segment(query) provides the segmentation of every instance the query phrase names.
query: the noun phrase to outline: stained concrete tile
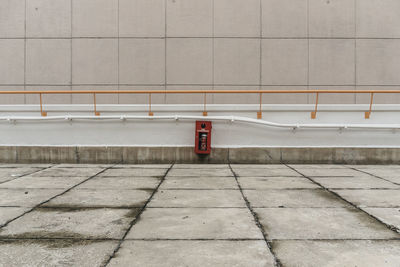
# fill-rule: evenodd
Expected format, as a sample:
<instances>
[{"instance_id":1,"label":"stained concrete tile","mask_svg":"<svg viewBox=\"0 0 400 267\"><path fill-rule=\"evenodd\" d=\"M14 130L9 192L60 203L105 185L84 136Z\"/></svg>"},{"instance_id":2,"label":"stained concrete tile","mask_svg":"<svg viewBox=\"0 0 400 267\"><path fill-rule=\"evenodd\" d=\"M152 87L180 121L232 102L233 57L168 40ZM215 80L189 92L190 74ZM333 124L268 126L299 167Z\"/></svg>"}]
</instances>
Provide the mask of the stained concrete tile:
<instances>
[{"instance_id":1,"label":"stained concrete tile","mask_svg":"<svg viewBox=\"0 0 400 267\"><path fill-rule=\"evenodd\" d=\"M329 188L361 188L365 189L376 188L389 188L400 189L400 186L394 184L378 178L372 177L339 177L321 178L315 177L312 179L319 183L323 186Z\"/></svg>"},{"instance_id":2,"label":"stained concrete tile","mask_svg":"<svg viewBox=\"0 0 400 267\"><path fill-rule=\"evenodd\" d=\"M75 210L67 209L51 209L41 208L27 214L12 222L2 229L0 233L0 237L27 238L71 238L75 239L96 238L121 238L128 227L130 222L136 214L134 209L79 209Z\"/></svg>"},{"instance_id":3,"label":"stained concrete tile","mask_svg":"<svg viewBox=\"0 0 400 267\"><path fill-rule=\"evenodd\" d=\"M173 168L168 174L168 178L170 176L178 176L207 177L228 176L233 176L233 175L230 169L226 168L213 168L209 169L205 168L197 169L177 169Z\"/></svg>"},{"instance_id":4,"label":"stained concrete tile","mask_svg":"<svg viewBox=\"0 0 400 267\"><path fill-rule=\"evenodd\" d=\"M273 257L270 252L264 241L188 241L184 240L174 241L162 241L125 241L122 246L116 257L111 260L109 266L198 266L274 266ZM173 257L168 255L174 255Z\"/></svg>"},{"instance_id":5,"label":"stained concrete tile","mask_svg":"<svg viewBox=\"0 0 400 267\"><path fill-rule=\"evenodd\" d=\"M281 262L283 266L314 266L316 267L323 266L399 266L400 260L400 241L389 241L353 240L349 241L343 240L334 240L330 241L281 241L273 242L273 248Z\"/></svg>"},{"instance_id":6,"label":"stained concrete tile","mask_svg":"<svg viewBox=\"0 0 400 267\"><path fill-rule=\"evenodd\" d=\"M364 208L365 211L379 219L385 223L389 225L392 225L399 229L400 229L400 208Z\"/></svg>"},{"instance_id":7,"label":"stained concrete tile","mask_svg":"<svg viewBox=\"0 0 400 267\"><path fill-rule=\"evenodd\" d=\"M308 189L304 190L244 190L243 192L245 196L246 196L252 207L283 207L287 208L294 207L296 208L301 207L347 207L350 205L345 202L331 193L321 189Z\"/></svg>"},{"instance_id":8,"label":"stained concrete tile","mask_svg":"<svg viewBox=\"0 0 400 267\"><path fill-rule=\"evenodd\" d=\"M78 186L77 189L119 189L123 190L134 189L155 189L160 182L160 178L154 177L100 177L96 177Z\"/></svg>"},{"instance_id":9,"label":"stained concrete tile","mask_svg":"<svg viewBox=\"0 0 400 267\"><path fill-rule=\"evenodd\" d=\"M5 168L39 168L37 169L47 168L52 166L56 166L53 164L23 164L5 163L0 163L0 169Z\"/></svg>"},{"instance_id":10,"label":"stained concrete tile","mask_svg":"<svg viewBox=\"0 0 400 267\"><path fill-rule=\"evenodd\" d=\"M54 188L66 189L71 187L83 181L88 178L82 177L35 177L28 176L20 178L1 184L0 183L0 188L38 188L49 189Z\"/></svg>"},{"instance_id":11,"label":"stained concrete tile","mask_svg":"<svg viewBox=\"0 0 400 267\"><path fill-rule=\"evenodd\" d=\"M239 189L234 177L167 177L164 181L160 187L161 190L166 189Z\"/></svg>"},{"instance_id":12,"label":"stained concrete tile","mask_svg":"<svg viewBox=\"0 0 400 267\"><path fill-rule=\"evenodd\" d=\"M288 167L286 165L282 164L231 164L232 169L254 169L287 169Z\"/></svg>"},{"instance_id":13,"label":"stained concrete tile","mask_svg":"<svg viewBox=\"0 0 400 267\"><path fill-rule=\"evenodd\" d=\"M260 221L268 235L272 239L379 239L398 238L399 235L386 228L386 227L367 215L355 209L341 208L286 208L281 209L277 208L258 208L254 211L259 215Z\"/></svg>"},{"instance_id":14,"label":"stained concrete tile","mask_svg":"<svg viewBox=\"0 0 400 267\"><path fill-rule=\"evenodd\" d=\"M205 208L210 207L240 207L245 208L246 206L245 202L239 190L167 190L163 191L159 191L155 194L153 198L149 204L149 207L186 207L184 208L199 207Z\"/></svg>"},{"instance_id":15,"label":"stained concrete tile","mask_svg":"<svg viewBox=\"0 0 400 267\"><path fill-rule=\"evenodd\" d=\"M151 190L106 190L84 189L74 189L56 198L45 204L45 206L50 207L58 206L63 207L118 207L123 208L138 207L142 207L147 200L150 196L152 192Z\"/></svg>"},{"instance_id":16,"label":"stained concrete tile","mask_svg":"<svg viewBox=\"0 0 400 267\"><path fill-rule=\"evenodd\" d=\"M360 172L350 169L317 169L303 168L297 167L295 169L304 175L309 176L331 177L349 177L364 176L368 176L368 175L360 173Z\"/></svg>"},{"instance_id":17,"label":"stained concrete tile","mask_svg":"<svg viewBox=\"0 0 400 267\"><path fill-rule=\"evenodd\" d=\"M262 239L263 237L260 231L257 227L248 209L229 209L219 208L215 209L205 208L181 208L177 209L159 208L151 208L142 213L140 221L132 228L127 237L128 239L155 238L182 239L194 239L198 238L207 239L226 239L249 238Z\"/></svg>"},{"instance_id":18,"label":"stained concrete tile","mask_svg":"<svg viewBox=\"0 0 400 267\"><path fill-rule=\"evenodd\" d=\"M17 217L21 215L26 211L30 209L29 208L15 207L0 207L0 226L4 224L8 221Z\"/></svg>"},{"instance_id":19,"label":"stained concrete tile","mask_svg":"<svg viewBox=\"0 0 400 267\"><path fill-rule=\"evenodd\" d=\"M1 194L0 202L0 206L12 206L31 207L35 206L63 192L65 189L0 189L0 196Z\"/></svg>"},{"instance_id":20,"label":"stained concrete tile","mask_svg":"<svg viewBox=\"0 0 400 267\"><path fill-rule=\"evenodd\" d=\"M10 240L8 241L0 241L0 266L86 266L102 266L106 260L110 257L117 244L117 241L97 241L59 240Z\"/></svg>"},{"instance_id":21,"label":"stained concrete tile","mask_svg":"<svg viewBox=\"0 0 400 267\"><path fill-rule=\"evenodd\" d=\"M358 206L363 207L400 207L400 190L378 190L380 189L374 190L342 190L333 190L337 193L342 197L347 200Z\"/></svg>"},{"instance_id":22,"label":"stained concrete tile","mask_svg":"<svg viewBox=\"0 0 400 267\"><path fill-rule=\"evenodd\" d=\"M288 168L284 169L268 169L264 168L258 169L248 168L250 169L235 169L235 173L240 177L248 177L255 176L259 177L288 176L301 176L301 175L294 171Z\"/></svg>"},{"instance_id":23,"label":"stained concrete tile","mask_svg":"<svg viewBox=\"0 0 400 267\"><path fill-rule=\"evenodd\" d=\"M99 176L104 177L104 176L113 177L133 177L138 176L136 177L153 176L164 176L166 172L166 170L162 169L127 169L123 168L125 169L109 169L99 175Z\"/></svg>"},{"instance_id":24,"label":"stained concrete tile","mask_svg":"<svg viewBox=\"0 0 400 267\"><path fill-rule=\"evenodd\" d=\"M320 188L319 186L313 183L306 178L298 177L244 177L242 178L238 178L240 186L244 189L259 189L257 190L266 189L309 189Z\"/></svg>"},{"instance_id":25,"label":"stained concrete tile","mask_svg":"<svg viewBox=\"0 0 400 267\"><path fill-rule=\"evenodd\" d=\"M36 177L90 177L98 173L104 169L105 168L51 168L40 171L29 176Z\"/></svg>"}]
</instances>

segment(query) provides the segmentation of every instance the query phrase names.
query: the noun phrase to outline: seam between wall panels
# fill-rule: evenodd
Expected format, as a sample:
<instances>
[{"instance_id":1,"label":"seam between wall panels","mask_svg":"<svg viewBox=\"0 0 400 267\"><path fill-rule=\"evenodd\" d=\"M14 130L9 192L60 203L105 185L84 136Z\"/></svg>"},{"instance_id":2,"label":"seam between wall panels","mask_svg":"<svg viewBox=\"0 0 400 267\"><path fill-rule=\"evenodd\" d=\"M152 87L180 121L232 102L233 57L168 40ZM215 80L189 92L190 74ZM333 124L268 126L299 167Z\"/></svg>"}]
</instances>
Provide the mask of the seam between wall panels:
<instances>
[{"instance_id":1,"label":"seam between wall panels","mask_svg":"<svg viewBox=\"0 0 400 267\"><path fill-rule=\"evenodd\" d=\"M24 91L26 91L26 73L27 67L26 69L27 59L27 0L25 0L24 3ZM24 104L27 104L26 95L24 95Z\"/></svg>"},{"instance_id":2,"label":"seam between wall panels","mask_svg":"<svg viewBox=\"0 0 400 267\"><path fill-rule=\"evenodd\" d=\"M357 14L358 16L357 9L357 0L354 0L354 46L355 44L354 51L354 89L357 90ZM354 104L358 103L357 102L357 94L354 94Z\"/></svg>"},{"instance_id":3,"label":"seam between wall panels","mask_svg":"<svg viewBox=\"0 0 400 267\"><path fill-rule=\"evenodd\" d=\"M309 16L309 0L307 0L307 45L308 49L307 62L307 90L310 90L310 40L309 25L310 21ZM307 103L310 104L310 94L307 94Z\"/></svg>"},{"instance_id":4,"label":"seam between wall panels","mask_svg":"<svg viewBox=\"0 0 400 267\"><path fill-rule=\"evenodd\" d=\"M70 38L71 36L70 45L71 45L70 50L70 87L71 92L73 91L73 1L75 0L70 0L70 20L71 18L70 27ZM71 93L70 97L70 103L73 104L73 96Z\"/></svg>"}]
</instances>

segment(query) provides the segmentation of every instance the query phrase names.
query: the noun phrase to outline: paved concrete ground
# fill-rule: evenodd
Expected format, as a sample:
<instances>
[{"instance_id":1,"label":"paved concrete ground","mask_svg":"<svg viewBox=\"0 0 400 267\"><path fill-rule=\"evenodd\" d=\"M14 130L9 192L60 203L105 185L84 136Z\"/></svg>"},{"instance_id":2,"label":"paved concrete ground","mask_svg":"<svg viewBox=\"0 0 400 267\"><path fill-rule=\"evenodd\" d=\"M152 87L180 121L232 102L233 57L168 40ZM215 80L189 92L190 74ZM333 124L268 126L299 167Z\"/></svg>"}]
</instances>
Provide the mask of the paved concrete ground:
<instances>
[{"instance_id":1,"label":"paved concrete ground","mask_svg":"<svg viewBox=\"0 0 400 267\"><path fill-rule=\"evenodd\" d=\"M275 266L400 266L400 166L284 165L75 165L68 164L53 165L0 165L0 266Z\"/></svg>"}]
</instances>

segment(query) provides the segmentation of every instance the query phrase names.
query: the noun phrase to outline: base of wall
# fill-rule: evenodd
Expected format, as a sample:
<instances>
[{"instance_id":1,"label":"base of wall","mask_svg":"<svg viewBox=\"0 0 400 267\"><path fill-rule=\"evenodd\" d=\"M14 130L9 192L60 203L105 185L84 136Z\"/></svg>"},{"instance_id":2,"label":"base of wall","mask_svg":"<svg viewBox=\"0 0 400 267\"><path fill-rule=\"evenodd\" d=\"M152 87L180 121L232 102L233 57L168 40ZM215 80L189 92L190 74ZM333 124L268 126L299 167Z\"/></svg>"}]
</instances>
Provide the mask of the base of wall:
<instances>
[{"instance_id":1,"label":"base of wall","mask_svg":"<svg viewBox=\"0 0 400 267\"><path fill-rule=\"evenodd\" d=\"M123 164L147 164L178 163L219 163L276 164L280 163L297 164L398 164L400 161L400 148L213 148L210 156L199 156L195 154L193 147L65 147L43 146L2 146L0 149L0 163L77 163L110 164L118 163Z\"/></svg>"}]
</instances>

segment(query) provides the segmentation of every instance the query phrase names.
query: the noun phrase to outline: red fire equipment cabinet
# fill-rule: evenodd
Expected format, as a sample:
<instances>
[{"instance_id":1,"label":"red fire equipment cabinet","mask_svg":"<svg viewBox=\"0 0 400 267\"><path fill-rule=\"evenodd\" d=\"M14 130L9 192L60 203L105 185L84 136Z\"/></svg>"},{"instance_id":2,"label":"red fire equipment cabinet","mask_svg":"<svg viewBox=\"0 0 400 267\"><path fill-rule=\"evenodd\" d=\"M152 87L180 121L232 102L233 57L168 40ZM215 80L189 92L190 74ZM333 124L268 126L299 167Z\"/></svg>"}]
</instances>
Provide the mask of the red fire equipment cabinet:
<instances>
[{"instance_id":1,"label":"red fire equipment cabinet","mask_svg":"<svg viewBox=\"0 0 400 267\"><path fill-rule=\"evenodd\" d=\"M212 122L210 121L196 121L195 143L195 152L198 154L210 154L211 150L211 136Z\"/></svg>"}]
</instances>

